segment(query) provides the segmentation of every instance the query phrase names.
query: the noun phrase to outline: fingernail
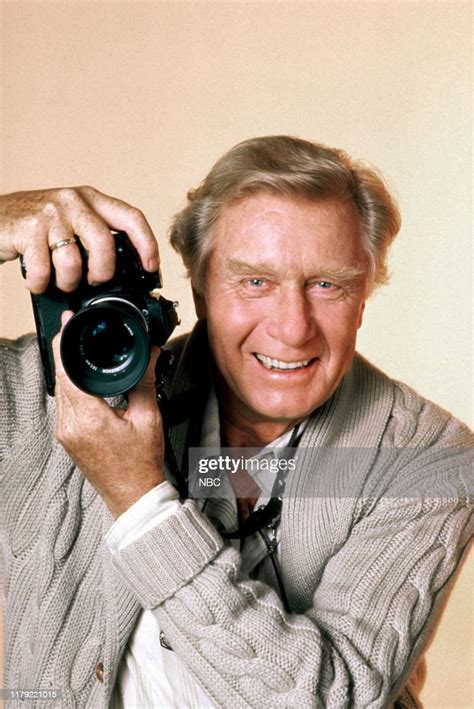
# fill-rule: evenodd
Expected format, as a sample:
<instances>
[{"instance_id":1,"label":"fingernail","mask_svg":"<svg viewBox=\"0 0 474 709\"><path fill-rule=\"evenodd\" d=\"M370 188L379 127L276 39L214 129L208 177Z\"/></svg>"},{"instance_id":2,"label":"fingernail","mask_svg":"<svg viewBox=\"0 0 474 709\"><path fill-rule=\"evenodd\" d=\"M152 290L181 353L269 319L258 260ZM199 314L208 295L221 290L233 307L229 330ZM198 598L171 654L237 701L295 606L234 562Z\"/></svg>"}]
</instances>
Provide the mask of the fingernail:
<instances>
[{"instance_id":1,"label":"fingernail","mask_svg":"<svg viewBox=\"0 0 474 709\"><path fill-rule=\"evenodd\" d=\"M159 262L157 258L153 257L148 259L147 264L147 269L151 272L157 271L159 268Z\"/></svg>"},{"instance_id":2,"label":"fingernail","mask_svg":"<svg viewBox=\"0 0 474 709\"><path fill-rule=\"evenodd\" d=\"M61 324L64 325L69 321L74 314L74 312L70 310L67 310L62 312L61 317Z\"/></svg>"}]
</instances>

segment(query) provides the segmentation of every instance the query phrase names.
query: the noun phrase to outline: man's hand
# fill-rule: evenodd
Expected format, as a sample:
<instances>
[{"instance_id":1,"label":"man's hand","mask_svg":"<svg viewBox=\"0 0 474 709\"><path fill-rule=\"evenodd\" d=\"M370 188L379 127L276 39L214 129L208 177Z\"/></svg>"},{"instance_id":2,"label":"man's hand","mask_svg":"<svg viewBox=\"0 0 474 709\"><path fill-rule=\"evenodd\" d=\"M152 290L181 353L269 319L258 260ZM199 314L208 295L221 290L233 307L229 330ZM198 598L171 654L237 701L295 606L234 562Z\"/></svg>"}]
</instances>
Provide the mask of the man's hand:
<instances>
[{"instance_id":1,"label":"man's hand","mask_svg":"<svg viewBox=\"0 0 474 709\"><path fill-rule=\"evenodd\" d=\"M84 393L72 383L64 372L59 353L60 332L53 340L56 371L56 394L57 418L56 437L102 498L114 517L118 517L144 494L164 480L163 469L164 447L161 415L156 402L155 385L155 366L159 352L158 348L153 348L149 366L144 377L128 395L129 406L126 410L111 409L104 400ZM63 314L63 327L72 314L70 310Z\"/></svg>"},{"instance_id":2,"label":"man's hand","mask_svg":"<svg viewBox=\"0 0 474 709\"><path fill-rule=\"evenodd\" d=\"M23 254L27 274L26 287L34 293L42 293L46 288L50 278L52 262L55 269L56 285L66 293L75 290L81 277L82 265L79 249L74 243L50 252L51 247L57 242L78 236L88 253L88 280L91 285L109 281L115 271L115 245L109 228L125 231L138 251L144 268L150 272L157 271L159 264L158 247L150 227L142 212L122 201L106 195L91 187L77 187L14 193L0 197L0 261L9 261Z\"/></svg>"}]
</instances>

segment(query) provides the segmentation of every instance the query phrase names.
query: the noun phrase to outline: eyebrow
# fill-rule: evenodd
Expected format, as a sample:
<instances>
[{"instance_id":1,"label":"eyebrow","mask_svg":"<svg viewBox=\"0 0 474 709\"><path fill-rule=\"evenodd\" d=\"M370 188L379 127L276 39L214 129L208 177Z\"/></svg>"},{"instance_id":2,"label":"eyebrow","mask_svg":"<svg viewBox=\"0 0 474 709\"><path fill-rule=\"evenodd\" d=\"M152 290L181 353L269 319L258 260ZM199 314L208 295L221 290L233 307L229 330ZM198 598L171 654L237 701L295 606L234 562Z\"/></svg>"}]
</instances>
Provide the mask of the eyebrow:
<instances>
[{"instance_id":1,"label":"eyebrow","mask_svg":"<svg viewBox=\"0 0 474 709\"><path fill-rule=\"evenodd\" d=\"M271 277L275 276L276 272L269 264L263 261L257 261L253 263L246 262L235 258L230 258L226 263L226 269L232 274L246 276L258 275ZM336 280L340 282L349 283L356 281L367 275L367 269L362 267L335 267L327 266L316 272L308 278L318 277Z\"/></svg>"},{"instance_id":2,"label":"eyebrow","mask_svg":"<svg viewBox=\"0 0 474 709\"><path fill-rule=\"evenodd\" d=\"M275 270L271 268L268 264L262 261L257 261L253 263L249 263L235 258L230 258L226 263L226 270L234 274L241 275L254 275L257 273L262 275L275 276Z\"/></svg>"}]
</instances>

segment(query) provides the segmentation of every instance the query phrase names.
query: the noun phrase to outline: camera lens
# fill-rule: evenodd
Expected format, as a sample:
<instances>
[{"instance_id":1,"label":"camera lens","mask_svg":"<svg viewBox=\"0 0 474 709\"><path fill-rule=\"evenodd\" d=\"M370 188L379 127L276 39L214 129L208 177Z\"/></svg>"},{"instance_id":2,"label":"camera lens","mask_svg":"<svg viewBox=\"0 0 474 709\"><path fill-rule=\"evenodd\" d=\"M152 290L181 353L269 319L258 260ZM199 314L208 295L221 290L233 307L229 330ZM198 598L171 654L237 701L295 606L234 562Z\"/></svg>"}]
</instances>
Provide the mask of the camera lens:
<instances>
[{"instance_id":1,"label":"camera lens","mask_svg":"<svg viewBox=\"0 0 474 709\"><path fill-rule=\"evenodd\" d=\"M104 297L87 305L77 312L68 322L63 331L60 348L62 363L69 377L78 387L87 392L99 396L113 396L128 391L143 377L149 361L150 351L150 343L146 321L142 313L133 303L118 297Z\"/></svg>"},{"instance_id":2,"label":"camera lens","mask_svg":"<svg viewBox=\"0 0 474 709\"><path fill-rule=\"evenodd\" d=\"M82 356L91 366L104 370L120 367L126 364L133 352L135 338L131 329L120 318L116 313L111 313L105 318L100 315L84 328L80 340L80 348Z\"/></svg>"}]
</instances>

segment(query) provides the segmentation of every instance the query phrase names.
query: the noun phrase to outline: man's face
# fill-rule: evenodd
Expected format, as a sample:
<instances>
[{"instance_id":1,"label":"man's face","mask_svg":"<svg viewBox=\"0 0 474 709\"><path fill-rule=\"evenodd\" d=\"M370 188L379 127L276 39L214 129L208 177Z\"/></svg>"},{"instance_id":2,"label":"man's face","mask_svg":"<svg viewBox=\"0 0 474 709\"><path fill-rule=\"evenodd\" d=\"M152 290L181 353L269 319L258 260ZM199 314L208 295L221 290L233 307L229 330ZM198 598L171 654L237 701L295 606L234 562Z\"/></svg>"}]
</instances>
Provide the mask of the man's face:
<instances>
[{"instance_id":1,"label":"man's face","mask_svg":"<svg viewBox=\"0 0 474 709\"><path fill-rule=\"evenodd\" d=\"M239 427L278 424L282 430L288 429L326 401L335 390L349 366L355 350L356 334L361 322L367 288L367 259L362 247L358 217L354 205L340 200L312 201L280 197L261 193L247 198L225 208L213 230L213 250L210 257L204 295L197 307L199 315L207 318L210 347L218 370L218 396L226 417Z\"/></svg>"}]
</instances>

